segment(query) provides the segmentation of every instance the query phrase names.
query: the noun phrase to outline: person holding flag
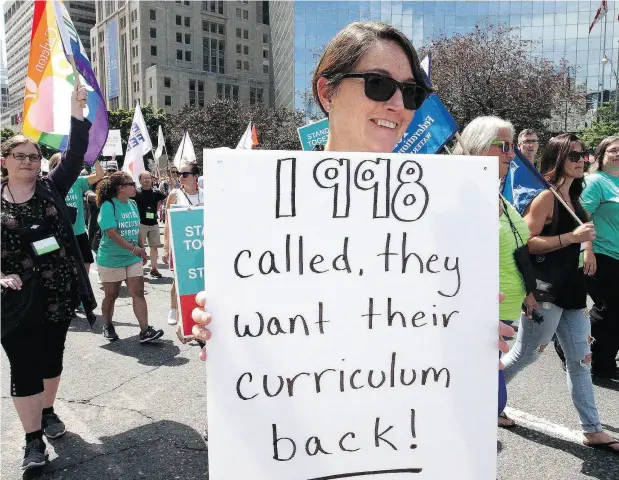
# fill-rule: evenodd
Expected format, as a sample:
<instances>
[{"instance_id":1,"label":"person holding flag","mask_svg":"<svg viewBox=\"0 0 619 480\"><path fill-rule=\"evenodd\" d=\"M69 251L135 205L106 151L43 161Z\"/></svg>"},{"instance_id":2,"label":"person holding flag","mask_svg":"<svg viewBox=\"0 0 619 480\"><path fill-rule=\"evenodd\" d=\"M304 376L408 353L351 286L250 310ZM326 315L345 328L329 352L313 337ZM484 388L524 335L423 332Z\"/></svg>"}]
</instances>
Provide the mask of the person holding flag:
<instances>
[{"instance_id":1,"label":"person holding flag","mask_svg":"<svg viewBox=\"0 0 619 480\"><path fill-rule=\"evenodd\" d=\"M579 268L579 260L581 244L585 245L584 264L584 275L595 275L596 263L591 242L596 239L596 232L579 200L584 184L584 143L575 135L566 133L550 139L541 159L540 172L555 191L547 189L538 194L526 209L524 218L532 235L528 242L529 251L535 258L537 284L536 295L542 304L541 314L544 320L540 323L534 322L523 313L520 318L520 326L516 340L510 352L503 358L505 380L507 384L522 370L537 360L555 333L565 354L568 388L579 416L585 445L619 455L619 442L603 430L596 405L591 376L591 324L585 313L587 295L583 270ZM562 206L555 196L555 192L562 201Z\"/></svg>"},{"instance_id":2,"label":"person holding flag","mask_svg":"<svg viewBox=\"0 0 619 480\"><path fill-rule=\"evenodd\" d=\"M87 88L76 84L72 93L70 138L61 160L44 179L38 176L42 157L40 146L23 135L14 136L2 144L2 270L0 282L2 289L2 345L9 360L11 375L10 393L26 435L26 444L22 469L26 470L45 465L48 452L42 435L55 440L66 432L66 427L54 411L54 404L63 369L63 355L66 337L73 314L81 299L87 312L94 310L96 303L73 229L73 221L64 199L81 172L88 146L91 123L84 118L82 103L88 100Z\"/></svg>"}]
</instances>

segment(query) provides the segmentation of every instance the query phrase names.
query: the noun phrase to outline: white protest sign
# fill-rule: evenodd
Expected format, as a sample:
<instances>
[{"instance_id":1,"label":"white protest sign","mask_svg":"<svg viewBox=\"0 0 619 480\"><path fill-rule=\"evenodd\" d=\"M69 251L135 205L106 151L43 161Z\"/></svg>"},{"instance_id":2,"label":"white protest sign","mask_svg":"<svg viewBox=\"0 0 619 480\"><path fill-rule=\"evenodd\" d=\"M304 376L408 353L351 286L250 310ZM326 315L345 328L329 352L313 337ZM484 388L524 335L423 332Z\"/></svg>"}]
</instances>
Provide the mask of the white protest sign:
<instances>
[{"instance_id":1,"label":"white protest sign","mask_svg":"<svg viewBox=\"0 0 619 480\"><path fill-rule=\"evenodd\" d=\"M208 308L213 316L207 361L210 480L320 480L357 477L432 480L492 480L496 478L498 319L498 166L497 158L328 152L234 151L213 152L205 161L205 267Z\"/></svg>"},{"instance_id":2,"label":"white protest sign","mask_svg":"<svg viewBox=\"0 0 619 480\"><path fill-rule=\"evenodd\" d=\"M122 156L123 154L121 136L120 130L109 130L107 140L103 148L102 153L103 156L116 156L114 155Z\"/></svg>"}]
</instances>

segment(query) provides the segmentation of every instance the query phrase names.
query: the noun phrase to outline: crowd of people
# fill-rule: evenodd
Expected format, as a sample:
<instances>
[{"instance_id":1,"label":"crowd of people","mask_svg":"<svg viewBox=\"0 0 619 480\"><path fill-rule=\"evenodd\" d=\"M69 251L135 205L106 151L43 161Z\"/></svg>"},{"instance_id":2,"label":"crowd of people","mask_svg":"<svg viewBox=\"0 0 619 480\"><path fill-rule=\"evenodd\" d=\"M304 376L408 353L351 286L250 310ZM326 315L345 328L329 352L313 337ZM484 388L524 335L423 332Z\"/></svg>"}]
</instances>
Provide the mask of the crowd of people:
<instances>
[{"instance_id":1,"label":"crowd of people","mask_svg":"<svg viewBox=\"0 0 619 480\"><path fill-rule=\"evenodd\" d=\"M163 247L162 262L173 269L169 224L161 213L175 206L204 205L199 166L193 162L172 168L158 190L150 172L139 175L140 189L129 174L95 164L93 174L80 177L91 123L84 119L81 104L88 94L83 86L73 91L69 148L51 161L48 175L40 175L41 149L36 143L19 134L2 144L2 343L11 367L11 395L27 438L22 469L44 466L46 459L45 437L55 440L67 431L53 407L62 371L63 352L69 324L77 307L89 313L97 308L87 269L96 260L98 278L104 292L101 310L104 338L111 342L119 338L114 328L114 307L122 281L126 282L140 328L139 343L155 342L165 333L149 325L147 303L144 296L144 277L160 278L158 249ZM577 136L565 133L547 141L537 168L552 187L541 192L521 214L497 191L500 256L500 318L496 319L503 370L499 370L499 426L509 428L516 424L504 412L509 381L537 359L554 337L564 360L568 390L581 422L585 445L619 455L619 442L603 431L593 389L594 378L618 378L616 358L619 345L619 135L606 138L595 148L596 173L587 173L584 144ZM377 22L356 22L344 28L327 46L313 74L312 85L315 101L329 119L329 137L324 151L390 153L405 131L415 112L432 90L426 85L417 54L411 42L396 28ZM455 153L498 157L500 178L506 175L514 155L514 127L508 120L490 116L477 118L464 127ZM199 358L206 360L205 342L210 341L209 325L213 320L207 309L205 291L196 296L194 337L203 346ZM540 146L536 132L525 129L516 140L521 151L534 163ZM168 325L179 322L175 285L171 288ZM592 297L594 305L587 316L586 296ZM514 323L519 328L510 351L506 340L515 336ZM164 220L163 246L160 242L159 220ZM84 211L83 196L87 202L87 216Z\"/></svg>"}]
</instances>

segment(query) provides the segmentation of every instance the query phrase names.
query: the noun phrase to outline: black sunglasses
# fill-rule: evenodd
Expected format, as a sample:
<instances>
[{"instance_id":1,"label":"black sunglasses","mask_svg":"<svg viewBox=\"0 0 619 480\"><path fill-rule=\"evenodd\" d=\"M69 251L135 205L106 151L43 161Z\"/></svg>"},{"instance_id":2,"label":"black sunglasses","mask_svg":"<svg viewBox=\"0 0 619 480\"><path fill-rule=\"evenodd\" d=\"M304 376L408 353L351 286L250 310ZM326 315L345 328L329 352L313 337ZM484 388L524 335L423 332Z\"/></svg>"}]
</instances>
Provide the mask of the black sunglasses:
<instances>
[{"instance_id":1,"label":"black sunglasses","mask_svg":"<svg viewBox=\"0 0 619 480\"><path fill-rule=\"evenodd\" d=\"M404 107L410 110L416 110L423 104L429 93L427 89L415 83L403 82L399 82L388 76L382 74L368 72L370 73L350 73L342 75L342 78L363 78L364 82L365 94L369 99L380 102L385 102L392 98L398 88L401 89Z\"/></svg>"},{"instance_id":2,"label":"black sunglasses","mask_svg":"<svg viewBox=\"0 0 619 480\"><path fill-rule=\"evenodd\" d=\"M575 163L585 158L585 154L584 152L570 151L567 155L567 159L570 161Z\"/></svg>"},{"instance_id":3,"label":"black sunglasses","mask_svg":"<svg viewBox=\"0 0 619 480\"><path fill-rule=\"evenodd\" d=\"M190 176L191 175L195 175L191 172L179 172L179 175L183 177L184 178L186 178Z\"/></svg>"},{"instance_id":4,"label":"black sunglasses","mask_svg":"<svg viewBox=\"0 0 619 480\"><path fill-rule=\"evenodd\" d=\"M130 186L135 187L136 185L136 183L134 182L129 182L125 183L122 183L121 186Z\"/></svg>"},{"instance_id":5,"label":"black sunglasses","mask_svg":"<svg viewBox=\"0 0 619 480\"><path fill-rule=\"evenodd\" d=\"M105 171L108 173L113 173L117 172L117 169L111 168L110 168Z\"/></svg>"}]
</instances>

